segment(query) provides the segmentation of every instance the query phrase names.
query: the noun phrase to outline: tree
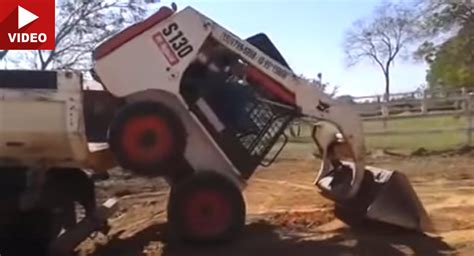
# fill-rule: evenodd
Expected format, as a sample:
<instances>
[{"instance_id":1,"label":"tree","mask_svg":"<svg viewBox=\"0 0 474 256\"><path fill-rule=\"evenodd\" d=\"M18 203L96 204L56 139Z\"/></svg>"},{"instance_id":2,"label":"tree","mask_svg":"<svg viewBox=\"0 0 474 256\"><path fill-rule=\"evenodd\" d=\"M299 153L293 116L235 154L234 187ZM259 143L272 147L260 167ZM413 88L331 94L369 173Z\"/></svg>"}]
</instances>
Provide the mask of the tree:
<instances>
[{"instance_id":1,"label":"tree","mask_svg":"<svg viewBox=\"0 0 474 256\"><path fill-rule=\"evenodd\" d=\"M429 63L433 61L434 54L435 54L441 44L448 39L459 34L473 38L474 18L474 4L460 1L455 2L450 0L420 0L420 15L422 18L418 29L418 33L424 41L418 48L415 54L415 59L422 59Z\"/></svg>"},{"instance_id":2,"label":"tree","mask_svg":"<svg viewBox=\"0 0 474 256\"><path fill-rule=\"evenodd\" d=\"M429 69L427 73L427 81L430 87L455 87L459 88L464 87L474 87L474 37L470 36L467 33L461 32L465 29L461 29L459 33L446 41L438 47L437 47L435 52L424 58L429 64Z\"/></svg>"},{"instance_id":3,"label":"tree","mask_svg":"<svg viewBox=\"0 0 474 256\"><path fill-rule=\"evenodd\" d=\"M21 52L16 52L8 55L6 60L18 65L27 63L28 68L41 70L54 69L89 69L91 62L91 54L93 50L97 45L127 26L141 20L146 17L147 13L148 5L155 2L148 0L105 0L101 1L89 0L58 0L56 8L56 48L51 51L40 50Z\"/></svg>"},{"instance_id":4,"label":"tree","mask_svg":"<svg viewBox=\"0 0 474 256\"><path fill-rule=\"evenodd\" d=\"M2 50L4 51L0 51L0 59L1 61L4 57L5 59L5 57L8 52L8 50Z\"/></svg>"},{"instance_id":5,"label":"tree","mask_svg":"<svg viewBox=\"0 0 474 256\"><path fill-rule=\"evenodd\" d=\"M415 40L414 34L417 18L411 10L401 5L384 2L374 10L374 16L369 18L357 20L346 33L343 45L348 66L353 66L367 60L377 65L383 73L385 82L385 100L388 101L390 92L390 70L393 65L395 60L409 44Z\"/></svg>"},{"instance_id":6,"label":"tree","mask_svg":"<svg viewBox=\"0 0 474 256\"><path fill-rule=\"evenodd\" d=\"M423 20L420 28L424 31L425 36L431 37L446 33L450 33L455 32L465 26L474 24L474 3L469 0L460 0L456 1L448 0L420 0L421 11L420 12L423 17Z\"/></svg>"},{"instance_id":7,"label":"tree","mask_svg":"<svg viewBox=\"0 0 474 256\"><path fill-rule=\"evenodd\" d=\"M455 2L446 0L423 0L425 12L423 18L423 22L420 30L424 36L425 40L414 54L417 59L422 59L429 64L429 69L427 72L427 80L430 87L474 87L474 4L460 1ZM439 44L439 38L443 39Z\"/></svg>"}]
</instances>

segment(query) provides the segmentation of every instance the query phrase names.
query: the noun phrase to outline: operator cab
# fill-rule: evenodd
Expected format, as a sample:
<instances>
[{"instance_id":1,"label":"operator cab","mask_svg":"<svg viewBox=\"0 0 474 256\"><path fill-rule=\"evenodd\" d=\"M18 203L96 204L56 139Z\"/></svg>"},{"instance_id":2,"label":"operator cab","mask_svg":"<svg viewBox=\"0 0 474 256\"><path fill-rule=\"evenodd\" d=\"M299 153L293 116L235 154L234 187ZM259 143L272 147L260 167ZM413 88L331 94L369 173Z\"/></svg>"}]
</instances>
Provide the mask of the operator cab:
<instances>
[{"instance_id":1,"label":"operator cab","mask_svg":"<svg viewBox=\"0 0 474 256\"><path fill-rule=\"evenodd\" d=\"M284 133L285 128L292 121L296 114L296 109L292 106L281 103L262 87L246 78L246 71L249 65L236 54L227 49L210 37L199 51L197 59L185 70L181 83L180 92L192 111L211 134L220 147L244 177L249 178L259 165L267 166L271 164L286 143L287 139ZM276 49L262 33L252 39L255 46L274 58L281 61L287 66L284 60ZM266 157L273 147L279 140L282 142L281 147L276 149L272 157Z\"/></svg>"}]
</instances>

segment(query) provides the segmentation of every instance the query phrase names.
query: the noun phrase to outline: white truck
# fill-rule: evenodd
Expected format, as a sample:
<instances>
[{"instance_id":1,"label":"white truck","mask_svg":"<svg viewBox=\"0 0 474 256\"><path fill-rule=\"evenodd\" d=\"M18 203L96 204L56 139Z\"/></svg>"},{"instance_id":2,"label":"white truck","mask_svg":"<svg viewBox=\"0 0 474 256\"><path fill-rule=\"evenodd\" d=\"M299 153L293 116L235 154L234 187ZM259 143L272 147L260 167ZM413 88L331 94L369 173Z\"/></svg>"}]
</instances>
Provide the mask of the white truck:
<instances>
[{"instance_id":1,"label":"white truck","mask_svg":"<svg viewBox=\"0 0 474 256\"><path fill-rule=\"evenodd\" d=\"M114 200L106 202L105 206L110 211L104 212L104 207L96 207L96 202L93 180L84 170L88 169L98 172L105 171L116 165L107 147L91 151L85 123L94 123L94 121L86 122L88 118L94 117L94 112L103 102L104 96L94 102L95 94L104 92L84 91L81 72L57 71L1 70L0 76L0 255L32 255L27 252L34 252L38 255L48 255L47 251L53 251L57 254L71 250L91 233L107 227L106 223L107 215L113 212ZM86 210L86 216L78 225L75 210L75 203L79 203ZM90 115L85 115L85 111L89 111Z\"/></svg>"}]
</instances>

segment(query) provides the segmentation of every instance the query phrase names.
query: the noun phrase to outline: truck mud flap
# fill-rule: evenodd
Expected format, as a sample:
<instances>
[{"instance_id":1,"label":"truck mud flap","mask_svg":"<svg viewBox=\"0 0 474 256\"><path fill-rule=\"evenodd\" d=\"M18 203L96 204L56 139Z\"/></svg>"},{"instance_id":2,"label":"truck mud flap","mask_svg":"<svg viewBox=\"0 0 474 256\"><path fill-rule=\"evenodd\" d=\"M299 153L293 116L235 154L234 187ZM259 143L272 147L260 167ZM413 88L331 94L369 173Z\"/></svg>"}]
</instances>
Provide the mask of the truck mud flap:
<instances>
[{"instance_id":1,"label":"truck mud flap","mask_svg":"<svg viewBox=\"0 0 474 256\"><path fill-rule=\"evenodd\" d=\"M101 90L83 90L84 114L86 133L89 142L94 143L102 143L107 142L107 136L108 128L116 113L124 103L123 99L115 97L107 91Z\"/></svg>"},{"instance_id":2,"label":"truck mud flap","mask_svg":"<svg viewBox=\"0 0 474 256\"><path fill-rule=\"evenodd\" d=\"M111 198L102 204L98 209L97 218L85 218L81 220L78 224L71 229L62 234L52 243L50 247L50 251L52 256L62 256L71 255L70 253L75 250L78 245L86 239L93 233L98 231L100 232L107 233L108 231L107 219L111 217L118 209L118 202L116 198Z\"/></svg>"}]
</instances>

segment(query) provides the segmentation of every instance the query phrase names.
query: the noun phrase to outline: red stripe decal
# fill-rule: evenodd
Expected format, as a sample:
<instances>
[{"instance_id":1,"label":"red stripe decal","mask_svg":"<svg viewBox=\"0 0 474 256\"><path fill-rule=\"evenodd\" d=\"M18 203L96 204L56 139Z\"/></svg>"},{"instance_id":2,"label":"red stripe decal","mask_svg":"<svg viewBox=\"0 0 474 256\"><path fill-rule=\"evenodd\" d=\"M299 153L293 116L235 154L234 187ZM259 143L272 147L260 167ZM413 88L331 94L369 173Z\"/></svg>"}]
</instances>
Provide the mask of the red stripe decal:
<instances>
[{"instance_id":1,"label":"red stripe decal","mask_svg":"<svg viewBox=\"0 0 474 256\"><path fill-rule=\"evenodd\" d=\"M294 94L285 88L279 83L254 67L250 66L247 70L246 74L249 81L257 83L263 87L274 96L288 104L295 105L296 100Z\"/></svg>"},{"instance_id":2,"label":"red stripe decal","mask_svg":"<svg viewBox=\"0 0 474 256\"><path fill-rule=\"evenodd\" d=\"M176 65L179 61L179 60L176 55L171 48L171 47L165 39L161 32L159 32L153 36L153 39L155 43L163 54L171 66Z\"/></svg>"},{"instance_id":3,"label":"red stripe decal","mask_svg":"<svg viewBox=\"0 0 474 256\"><path fill-rule=\"evenodd\" d=\"M161 7L157 12L145 20L141 22L135 24L125 29L116 35L112 37L103 43L95 49L93 53L93 57L95 60L99 60L112 52L116 49L157 24L169 17L174 13L170 8L166 7Z\"/></svg>"}]
</instances>

